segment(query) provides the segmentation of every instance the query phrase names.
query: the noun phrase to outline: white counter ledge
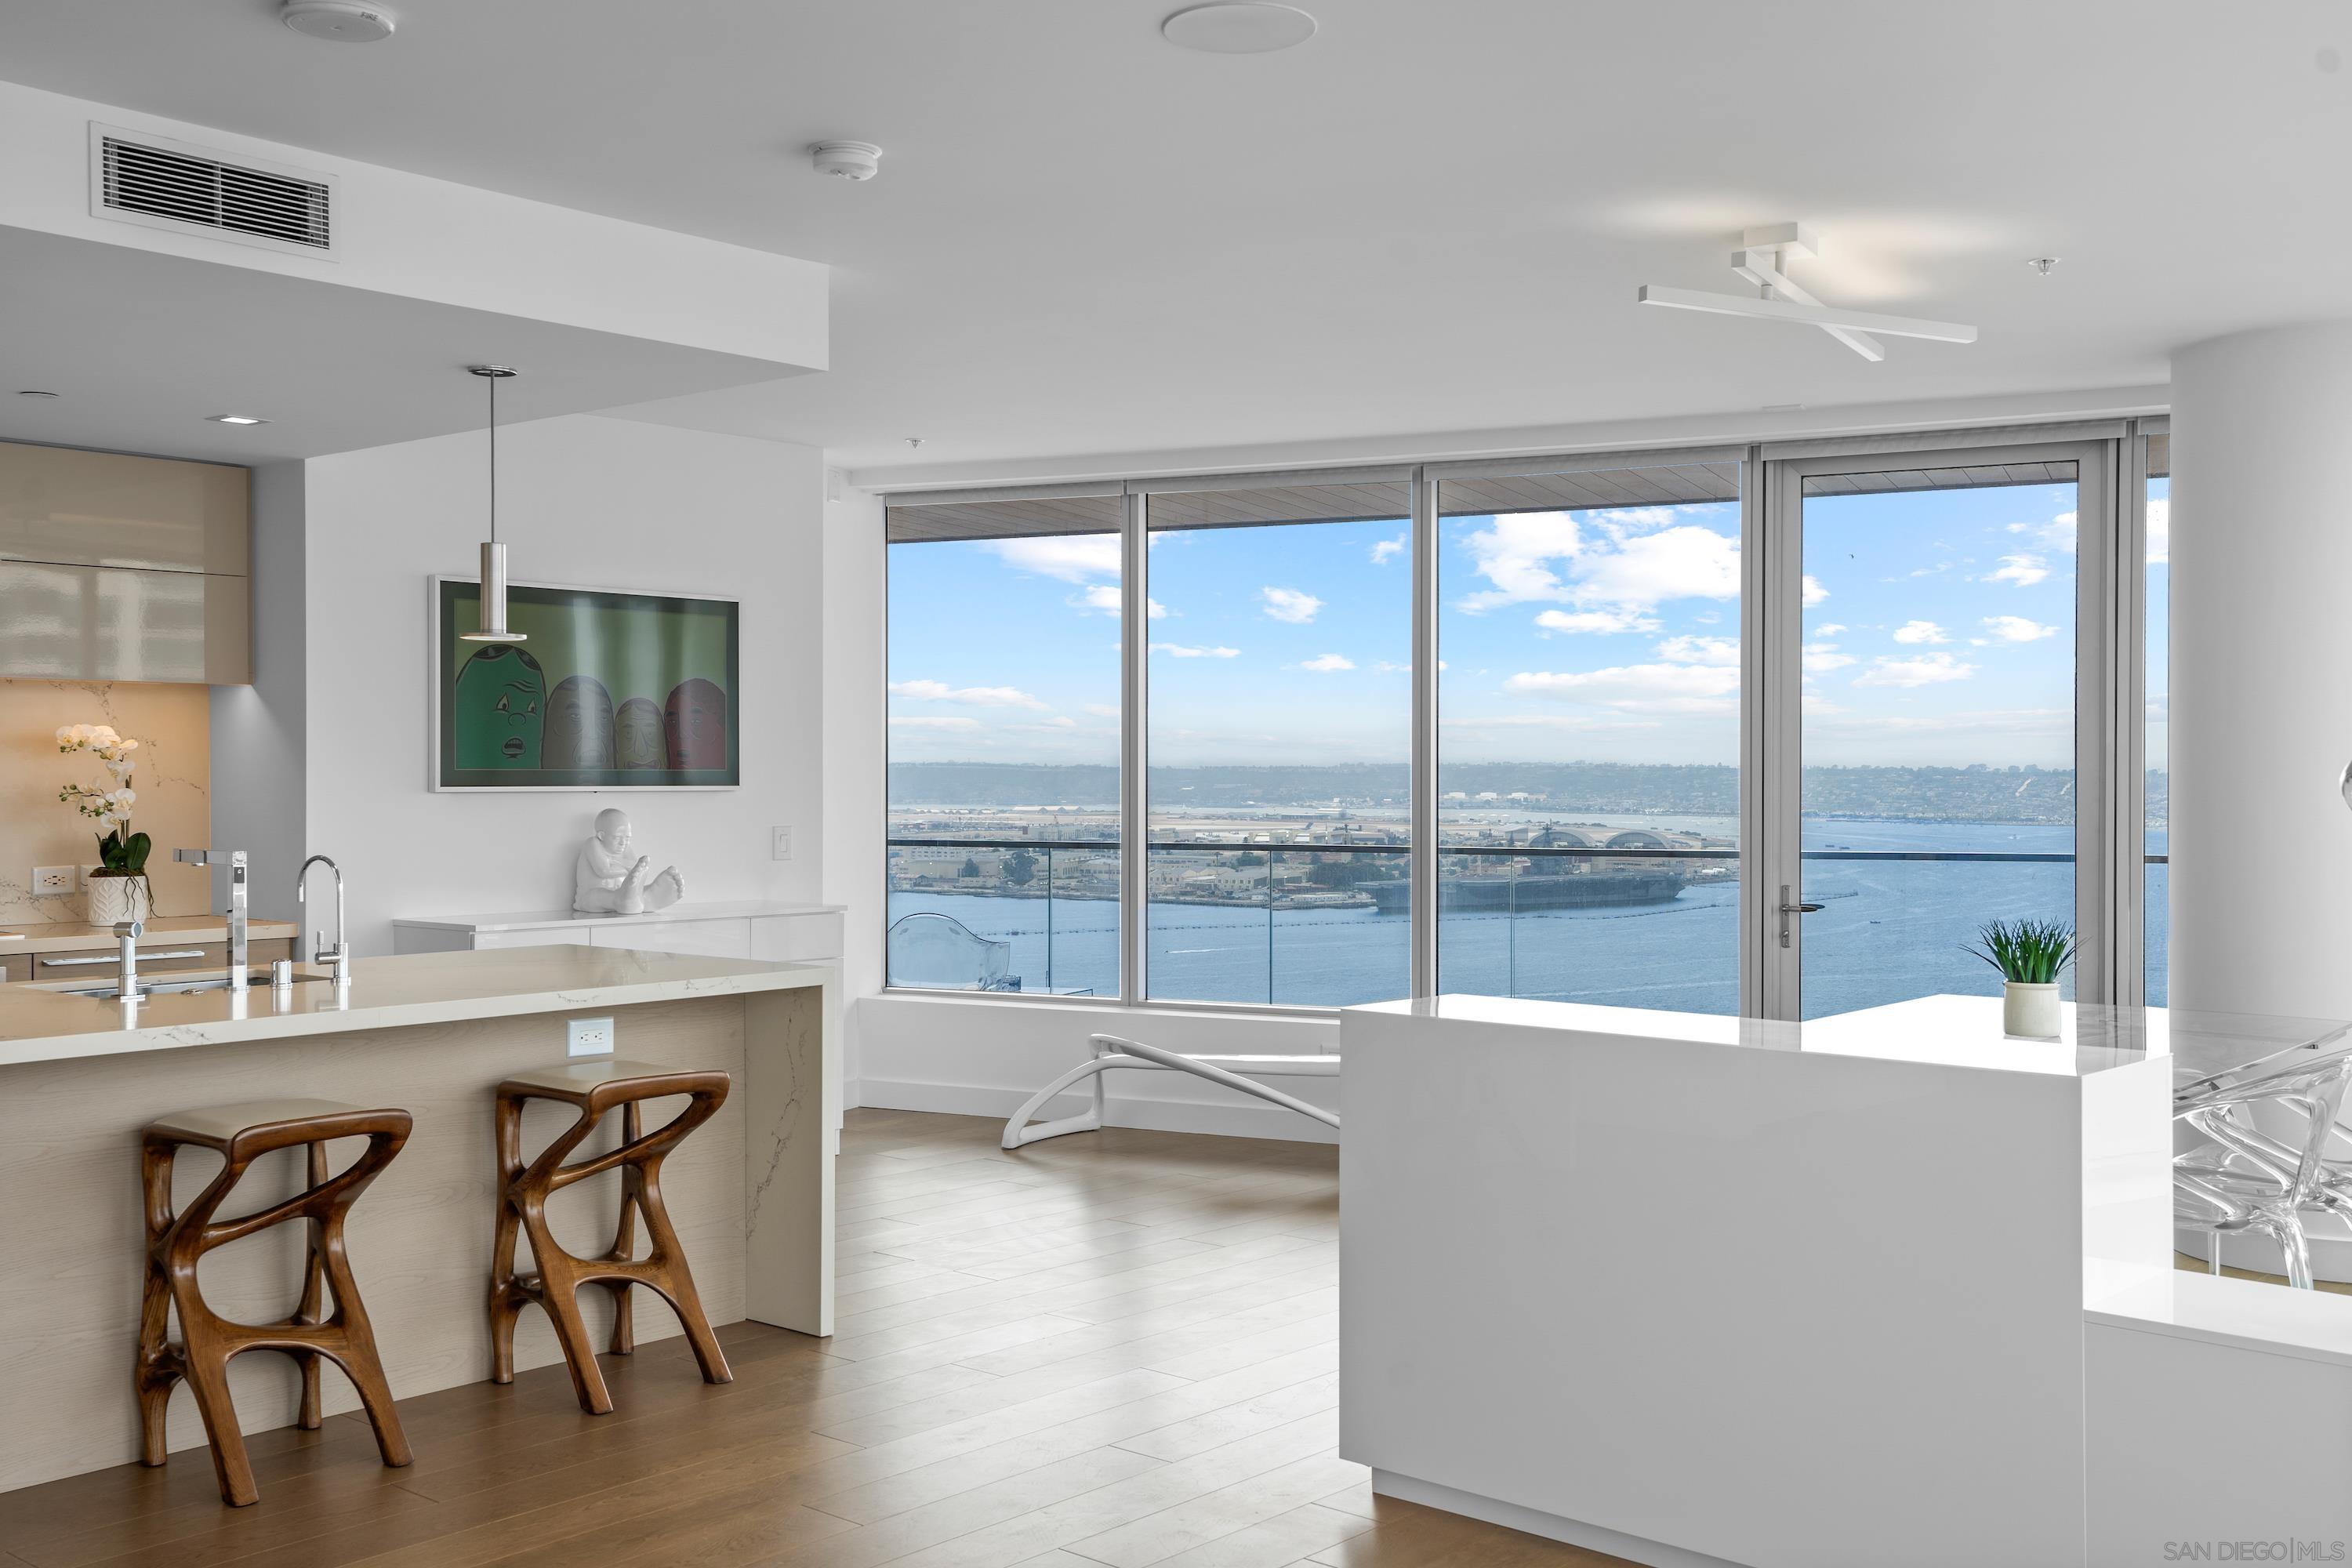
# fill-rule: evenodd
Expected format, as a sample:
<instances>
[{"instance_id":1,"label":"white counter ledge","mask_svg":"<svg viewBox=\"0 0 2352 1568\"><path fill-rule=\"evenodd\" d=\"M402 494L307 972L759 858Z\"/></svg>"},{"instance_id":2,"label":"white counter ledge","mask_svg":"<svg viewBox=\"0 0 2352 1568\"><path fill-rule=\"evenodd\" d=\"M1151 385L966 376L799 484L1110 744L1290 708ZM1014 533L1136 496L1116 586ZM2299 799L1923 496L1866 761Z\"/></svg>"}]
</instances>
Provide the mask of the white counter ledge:
<instances>
[{"instance_id":1,"label":"white counter ledge","mask_svg":"<svg viewBox=\"0 0 2352 1568\"><path fill-rule=\"evenodd\" d=\"M694 957L566 944L499 951L417 954L355 960L348 993L322 978L299 979L282 1001L266 984L256 984L241 999L227 991L155 994L134 1009L36 984L0 987L0 1067L114 1054L500 1017L822 985L830 976L824 965ZM306 964L298 971L307 976L325 973Z\"/></svg>"},{"instance_id":2,"label":"white counter ledge","mask_svg":"<svg viewBox=\"0 0 2352 1568\"><path fill-rule=\"evenodd\" d=\"M693 956L570 944L360 959L347 991L325 978L299 981L282 1001L268 988L156 994L128 1014L121 1004L29 984L0 986L0 1189L10 1195L0 1227L0 1346L9 1346L7 1420L0 1422L0 1491L136 1458L139 1424L130 1383L143 1266L138 1132L160 1114L261 1098L316 1098L410 1111L411 1139L351 1213L348 1245L394 1394L402 1397L485 1379L490 1372L487 1269L499 1199L491 1107L503 1078L568 1060L568 1019L609 1019L614 1055L672 1068L728 1071L734 1086L721 1110L666 1158L661 1184L711 1322L753 1320L817 1336L832 1332L835 1116L840 1090L835 966ZM280 1226L206 1258L205 1294L225 1313L256 1322L283 1315L299 1289L301 1226ZM286 1357L239 1356L229 1370L240 1420L249 1433L291 1424L299 1383ZM585 1256L610 1247L620 1178L611 1172L585 1182L552 1217L560 1239ZM291 1150L256 1165L229 1207L244 1213L280 1197L299 1173ZM518 1367L561 1359L543 1314L525 1313L515 1342ZM173 1404L167 1440L174 1453L204 1442L191 1399ZM677 1331L674 1316L642 1296L635 1320L641 1345ZM525 1145L541 1148L570 1113L542 1103L525 1113ZM217 1166L193 1156L175 1173L175 1201L185 1203ZM611 1319L610 1294L589 1289L581 1304L600 1343ZM353 1407L348 1384L328 1376L328 1409ZM591 1148L612 1148L617 1126L600 1129ZM648 1126L671 1113L656 1101ZM357 1145L330 1152L339 1167Z\"/></svg>"}]
</instances>

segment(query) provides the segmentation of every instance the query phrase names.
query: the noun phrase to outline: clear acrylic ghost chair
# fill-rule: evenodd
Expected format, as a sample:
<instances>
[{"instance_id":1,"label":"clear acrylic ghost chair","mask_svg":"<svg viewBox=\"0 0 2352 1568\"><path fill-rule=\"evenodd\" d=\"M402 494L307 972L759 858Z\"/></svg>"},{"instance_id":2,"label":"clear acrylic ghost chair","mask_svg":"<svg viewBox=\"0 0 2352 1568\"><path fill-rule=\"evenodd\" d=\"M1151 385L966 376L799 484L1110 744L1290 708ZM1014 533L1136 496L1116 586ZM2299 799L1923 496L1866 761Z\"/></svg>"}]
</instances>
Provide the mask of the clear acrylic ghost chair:
<instances>
[{"instance_id":1,"label":"clear acrylic ghost chair","mask_svg":"<svg viewBox=\"0 0 2352 1568\"><path fill-rule=\"evenodd\" d=\"M1276 1077L1339 1077L1339 1056L1184 1055L1106 1034L1090 1037L1090 1058L1061 1075L1032 1097L1008 1121L1001 1142L1007 1151L1052 1137L1104 1127L1104 1074L1115 1068L1182 1071L1286 1109L1338 1130L1339 1115L1245 1076L1253 1072ZM1031 1125L1031 1120L1051 1100L1083 1079L1091 1079L1091 1109L1073 1117Z\"/></svg>"},{"instance_id":2,"label":"clear acrylic ghost chair","mask_svg":"<svg viewBox=\"0 0 2352 1568\"><path fill-rule=\"evenodd\" d=\"M908 987L992 991L1019 990L1019 979L1009 975L1011 942L981 937L950 916L929 911L906 915L890 926L886 938L887 983Z\"/></svg>"},{"instance_id":3,"label":"clear acrylic ghost chair","mask_svg":"<svg viewBox=\"0 0 2352 1568\"><path fill-rule=\"evenodd\" d=\"M2175 1226L2209 1232L2212 1239L2212 1269L2219 1273L2222 1237L2249 1232L2268 1235L2281 1247L2289 1285L2305 1290L2314 1288L2305 1214L2332 1210L2352 1215L2352 1198L2330 1191L2327 1151L2352 1072L2352 1052L2340 1050L2315 1058L2294 1053L2257 1064L2241 1073L2200 1079L2175 1100L2175 1114L2210 1142L2174 1160ZM2293 1144L2261 1131L2252 1113L2263 1106L2278 1106L2301 1121Z\"/></svg>"}]
</instances>

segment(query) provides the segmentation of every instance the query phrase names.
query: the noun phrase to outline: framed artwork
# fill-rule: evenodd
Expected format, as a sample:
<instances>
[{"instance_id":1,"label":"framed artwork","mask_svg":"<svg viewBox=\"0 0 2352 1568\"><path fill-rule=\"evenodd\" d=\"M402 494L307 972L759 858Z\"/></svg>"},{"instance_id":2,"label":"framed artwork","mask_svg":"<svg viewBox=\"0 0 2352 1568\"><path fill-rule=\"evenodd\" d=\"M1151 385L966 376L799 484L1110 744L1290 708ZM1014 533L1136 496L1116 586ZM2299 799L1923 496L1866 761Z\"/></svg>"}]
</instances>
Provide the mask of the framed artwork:
<instances>
[{"instance_id":1,"label":"framed artwork","mask_svg":"<svg viewBox=\"0 0 2352 1568\"><path fill-rule=\"evenodd\" d=\"M509 584L509 626L528 640L511 644L466 642L458 635L479 625L479 586L472 578L430 578L430 787L441 791L526 790L721 789L740 786L739 604L731 598L679 596L546 584Z\"/></svg>"}]
</instances>

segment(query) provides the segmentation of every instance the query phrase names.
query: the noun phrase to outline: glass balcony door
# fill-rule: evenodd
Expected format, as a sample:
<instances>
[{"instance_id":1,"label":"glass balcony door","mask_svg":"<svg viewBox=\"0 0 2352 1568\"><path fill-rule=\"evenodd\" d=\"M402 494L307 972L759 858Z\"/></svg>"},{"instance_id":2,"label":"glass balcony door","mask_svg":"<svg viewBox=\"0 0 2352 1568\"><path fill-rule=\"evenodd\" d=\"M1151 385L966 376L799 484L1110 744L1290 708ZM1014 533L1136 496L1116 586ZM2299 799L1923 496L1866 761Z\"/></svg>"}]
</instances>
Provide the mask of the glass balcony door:
<instances>
[{"instance_id":1,"label":"glass balcony door","mask_svg":"<svg viewBox=\"0 0 2352 1568\"><path fill-rule=\"evenodd\" d=\"M1759 805L1770 843L1749 901L1764 1014L1812 1018L1941 993L1999 994L2000 976L1971 951L1987 921L2042 919L2097 934L2110 923L2096 907L2108 788L2100 757L2078 752L2078 713L2098 712L2108 668L2095 626L2100 529L2077 530L2077 519L2105 517L2103 447L2079 444L1911 453L1862 460L1808 458L1777 464L1767 524L1775 613L1765 631L1769 682L1755 715L1768 760ZM2082 967L2097 977L2104 956L2095 940Z\"/></svg>"}]
</instances>

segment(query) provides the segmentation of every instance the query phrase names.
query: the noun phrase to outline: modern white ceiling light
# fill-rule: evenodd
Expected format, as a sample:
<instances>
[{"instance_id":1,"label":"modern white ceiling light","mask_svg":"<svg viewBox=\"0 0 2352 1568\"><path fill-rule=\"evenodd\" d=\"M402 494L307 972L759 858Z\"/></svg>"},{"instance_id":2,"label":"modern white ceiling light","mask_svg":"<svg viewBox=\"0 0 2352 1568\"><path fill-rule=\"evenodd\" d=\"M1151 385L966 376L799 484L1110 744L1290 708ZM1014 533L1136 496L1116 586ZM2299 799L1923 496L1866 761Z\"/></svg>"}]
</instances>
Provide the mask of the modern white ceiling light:
<instances>
[{"instance_id":1,"label":"modern white ceiling light","mask_svg":"<svg viewBox=\"0 0 2352 1568\"><path fill-rule=\"evenodd\" d=\"M518 373L509 366L481 364L467 367L470 374L489 380L489 539L480 546L480 596L478 629L458 634L459 640L491 643L520 643L527 640L526 635L510 631L508 626L508 587L505 546L497 540L496 504L496 389L499 380L514 377Z\"/></svg>"},{"instance_id":2,"label":"modern white ceiling light","mask_svg":"<svg viewBox=\"0 0 2352 1568\"><path fill-rule=\"evenodd\" d=\"M395 14L383 6L353 0L283 0L281 20L287 27L307 37L332 42L372 43L391 37L398 26Z\"/></svg>"},{"instance_id":3,"label":"modern white ceiling light","mask_svg":"<svg viewBox=\"0 0 2352 1568\"><path fill-rule=\"evenodd\" d=\"M877 173L882 149L877 144L859 141L833 140L817 142L811 149L814 167L821 174L853 182L869 181Z\"/></svg>"},{"instance_id":4,"label":"modern white ceiling light","mask_svg":"<svg viewBox=\"0 0 2352 1568\"><path fill-rule=\"evenodd\" d=\"M1791 258L1810 258L1819 254L1819 241L1812 230L1800 222L1745 229L1739 248L1731 257L1732 270L1761 290L1756 298L1657 286L1642 286L1636 297L1640 303L1706 312L1787 321L1820 328L1871 362L1882 361L1886 353L1873 333L1963 343L1976 342L1977 328L1963 324L1841 309L1825 305L1788 278L1786 265Z\"/></svg>"},{"instance_id":5,"label":"modern white ceiling light","mask_svg":"<svg viewBox=\"0 0 2352 1568\"><path fill-rule=\"evenodd\" d=\"M1164 37L1180 47L1215 54L1253 54L1273 52L1306 42L1318 30L1315 17L1297 7L1265 0L1220 0L1177 11L1165 18L1160 27Z\"/></svg>"},{"instance_id":6,"label":"modern white ceiling light","mask_svg":"<svg viewBox=\"0 0 2352 1568\"><path fill-rule=\"evenodd\" d=\"M261 417L230 414L220 414L205 416L207 421L239 426L264 425L272 422Z\"/></svg>"}]
</instances>

